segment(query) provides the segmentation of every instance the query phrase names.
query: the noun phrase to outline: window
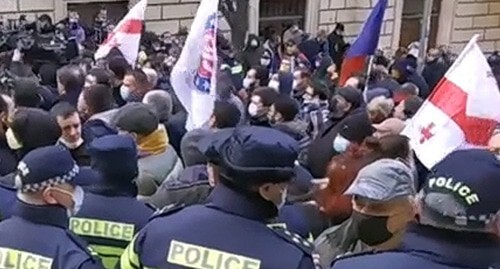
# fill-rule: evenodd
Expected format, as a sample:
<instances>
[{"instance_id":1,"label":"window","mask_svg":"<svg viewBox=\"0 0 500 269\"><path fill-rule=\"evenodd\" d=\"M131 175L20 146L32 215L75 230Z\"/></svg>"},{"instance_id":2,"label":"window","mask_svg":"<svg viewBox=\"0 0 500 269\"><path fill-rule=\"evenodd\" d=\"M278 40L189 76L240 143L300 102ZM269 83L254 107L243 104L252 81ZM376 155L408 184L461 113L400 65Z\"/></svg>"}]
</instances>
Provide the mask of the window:
<instances>
[{"instance_id":1,"label":"window","mask_svg":"<svg viewBox=\"0 0 500 269\"><path fill-rule=\"evenodd\" d=\"M400 46L406 47L411 43L420 39L421 23L423 19L423 15L424 10L425 0L405 0L403 8L402 21L400 42ZM431 18L431 22L429 36L429 40L428 47L431 48L436 46L436 42L439 18L441 7L441 0L433 0L433 8Z\"/></svg>"},{"instance_id":2,"label":"window","mask_svg":"<svg viewBox=\"0 0 500 269\"><path fill-rule=\"evenodd\" d=\"M306 6L306 0L260 0L260 30L271 27L275 29L276 31L281 32L293 23L298 23L301 28L303 29ZM312 0L315 1L320 1L318 0Z\"/></svg>"}]
</instances>

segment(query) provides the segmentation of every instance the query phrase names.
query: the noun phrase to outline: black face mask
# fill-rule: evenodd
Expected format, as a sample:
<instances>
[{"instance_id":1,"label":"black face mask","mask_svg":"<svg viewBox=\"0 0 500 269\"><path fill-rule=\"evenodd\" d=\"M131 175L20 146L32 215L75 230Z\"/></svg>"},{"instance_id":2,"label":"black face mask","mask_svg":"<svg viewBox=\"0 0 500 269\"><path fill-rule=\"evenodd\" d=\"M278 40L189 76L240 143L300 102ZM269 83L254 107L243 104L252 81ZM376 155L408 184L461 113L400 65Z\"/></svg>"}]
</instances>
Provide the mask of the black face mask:
<instances>
[{"instance_id":1,"label":"black face mask","mask_svg":"<svg viewBox=\"0 0 500 269\"><path fill-rule=\"evenodd\" d=\"M357 212L353 210L352 217L354 221L357 226L358 236L360 240L369 246L375 246L385 242L392 238L393 234L387 230L388 216L372 216Z\"/></svg>"}]
</instances>

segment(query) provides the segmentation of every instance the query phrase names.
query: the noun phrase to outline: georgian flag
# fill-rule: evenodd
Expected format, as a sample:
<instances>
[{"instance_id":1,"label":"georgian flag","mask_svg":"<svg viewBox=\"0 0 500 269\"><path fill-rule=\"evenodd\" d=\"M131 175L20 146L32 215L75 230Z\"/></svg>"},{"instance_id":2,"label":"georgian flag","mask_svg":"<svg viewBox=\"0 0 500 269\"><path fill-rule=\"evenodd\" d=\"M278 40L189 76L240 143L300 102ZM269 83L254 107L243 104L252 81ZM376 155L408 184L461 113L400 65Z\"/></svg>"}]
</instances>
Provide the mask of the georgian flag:
<instances>
[{"instance_id":1,"label":"georgian flag","mask_svg":"<svg viewBox=\"0 0 500 269\"><path fill-rule=\"evenodd\" d=\"M429 169L439 162L452 152L458 149L479 146L486 146L494 128L500 120L500 94L498 86L491 69L477 42L479 36L475 35L471 40L434 90L431 96L425 102L403 131L403 134L409 137L411 146L422 163Z\"/></svg>"},{"instance_id":2,"label":"georgian flag","mask_svg":"<svg viewBox=\"0 0 500 269\"><path fill-rule=\"evenodd\" d=\"M142 0L134 6L116 26L113 31L108 36L106 40L99 47L94 56L96 60L106 57L108 55L112 48L116 47L122 54L127 61L131 66L135 66L138 55L139 48L145 12L147 5L147 0Z\"/></svg>"}]
</instances>

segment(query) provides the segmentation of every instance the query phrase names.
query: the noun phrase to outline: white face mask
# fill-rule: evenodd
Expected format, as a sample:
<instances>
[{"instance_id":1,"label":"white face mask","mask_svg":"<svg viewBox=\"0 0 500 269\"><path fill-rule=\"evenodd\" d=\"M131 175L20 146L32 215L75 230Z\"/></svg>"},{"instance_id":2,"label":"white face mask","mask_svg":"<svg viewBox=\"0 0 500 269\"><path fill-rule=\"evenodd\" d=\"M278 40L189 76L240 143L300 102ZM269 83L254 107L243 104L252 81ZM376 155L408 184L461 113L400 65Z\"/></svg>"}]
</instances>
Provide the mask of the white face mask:
<instances>
[{"instance_id":1,"label":"white face mask","mask_svg":"<svg viewBox=\"0 0 500 269\"><path fill-rule=\"evenodd\" d=\"M127 86L123 85L120 88L120 94L123 100L127 100L129 98L130 94L130 90Z\"/></svg>"},{"instance_id":2,"label":"white face mask","mask_svg":"<svg viewBox=\"0 0 500 269\"><path fill-rule=\"evenodd\" d=\"M72 197L74 204L73 210L71 210L71 216L73 216L77 214L80 210L82 206L84 198L84 192L83 190L80 186L76 186L73 194Z\"/></svg>"},{"instance_id":3,"label":"white face mask","mask_svg":"<svg viewBox=\"0 0 500 269\"><path fill-rule=\"evenodd\" d=\"M287 188L283 190L281 194L281 200L280 204L277 205L278 210L280 210L285 205L287 196Z\"/></svg>"},{"instance_id":4,"label":"white face mask","mask_svg":"<svg viewBox=\"0 0 500 269\"><path fill-rule=\"evenodd\" d=\"M259 44L257 40L253 40L250 42L250 46L253 47L257 47Z\"/></svg>"},{"instance_id":5,"label":"white face mask","mask_svg":"<svg viewBox=\"0 0 500 269\"><path fill-rule=\"evenodd\" d=\"M69 142L62 138L59 139L59 140L66 148L71 149L69 150L75 149L81 146L84 142L84 141L81 137L78 141L71 143L73 142Z\"/></svg>"},{"instance_id":6,"label":"white face mask","mask_svg":"<svg viewBox=\"0 0 500 269\"><path fill-rule=\"evenodd\" d=\"M18 141L13 132L11 128L9 128L6 132L5 134L7 142L8 145L10 149L15 150L21 149L22 148L22 144Z\"/></svg>"},{"instance_id":7,"label":"white face mask","mask_svg":"<svg viewBox=\"0 0 500 269\"><path fill-rule=\"evenodd\" d=\"M292 88L295 89L296 89L299 84L297 80L294 80L293 83Z\"/></svg>"},{"instance_id":8,"label":"white face mask","mask_svg":"<svg viewBox=\"0 0 500 269\"><path fill-rule=\"evenodd\" d=\"M270 65L271 61L270 59L261 59L260 62L261 65L266 67Z\"/></svg>"},{"instance_id":9,"label":"white face mask","mask_svg":"<svg viewBox=\"0 0 500 269\"><path fill-rule=\"evenodd\" d=\"M268 87L275 89L277 92L279 89L280 84L279 81L273 80L271 80L268 85Z\"/></svg>"},{"instance_id":10,"label":"white face mask","mask_svg":"<svg viewBox=\"0 0 500 269\"><path fill-rule=\"evenodd\" d=\"M243 86L245 89L249 89L252 85L254 82L254 80L249 78L244 78L243 82Z\"/></svg>"},{"instance_id":11,"label":"white face mask","mask_svg":"<svg viewBox=\"0 0 500 269\"><path fill-rule=\"evenodd\" d=\"M333 143L333 147L336 152L340 153L344 153L347 149L350 144L350 141L343 137L339 135L337 135Z\"/></svg>"},{"instance_id":12,"label":"white face mask","mask_svg":"<svg viewBox=\"0 0 500 269\"><path fill-rule=\"evenodd\" d=\"M251 102L248 108L248 111L249 115L253 117L257 115L258 111L258 106L256 104L252 103Z\"/></svg>"}]
</instances>

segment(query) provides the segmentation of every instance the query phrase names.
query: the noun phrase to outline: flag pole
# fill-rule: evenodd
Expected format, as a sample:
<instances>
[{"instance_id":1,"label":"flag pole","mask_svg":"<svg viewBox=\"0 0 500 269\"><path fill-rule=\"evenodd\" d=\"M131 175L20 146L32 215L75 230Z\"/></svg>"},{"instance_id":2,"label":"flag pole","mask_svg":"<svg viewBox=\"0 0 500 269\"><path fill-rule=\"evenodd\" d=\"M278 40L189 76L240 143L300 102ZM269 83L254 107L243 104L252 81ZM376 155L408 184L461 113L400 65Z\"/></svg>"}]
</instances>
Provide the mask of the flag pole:
<instances>
[{"instance_id":1,"label":"flag pole","mask_svg":"<svg viewBox=\"0 0 500 269\"><path fill-rule=\"evenodd\" d=\"M369 83L369 77L372 71L373 67L374 59L375 59L374 55L370 55L369 62L367 70L366 81L363 91L363 99L366 105L367 101L367 95Z\"/></svg>"},{"instance_id":2,"label":"flag pole","mask_svg":"<svg viewBox=\"0 0 500 269\"><path fill-rule=\"evenodd\" d=\"M429 35L431 23L432 15L433 4L433 0L425 0L424 4L424 8L423 15L421 22L421 30L419 44L420 42L419 50L418 69L417 69L420 74L423 71L425 59L425 56L427 52L429 39Z\"/></svg>"}]
</instances>

